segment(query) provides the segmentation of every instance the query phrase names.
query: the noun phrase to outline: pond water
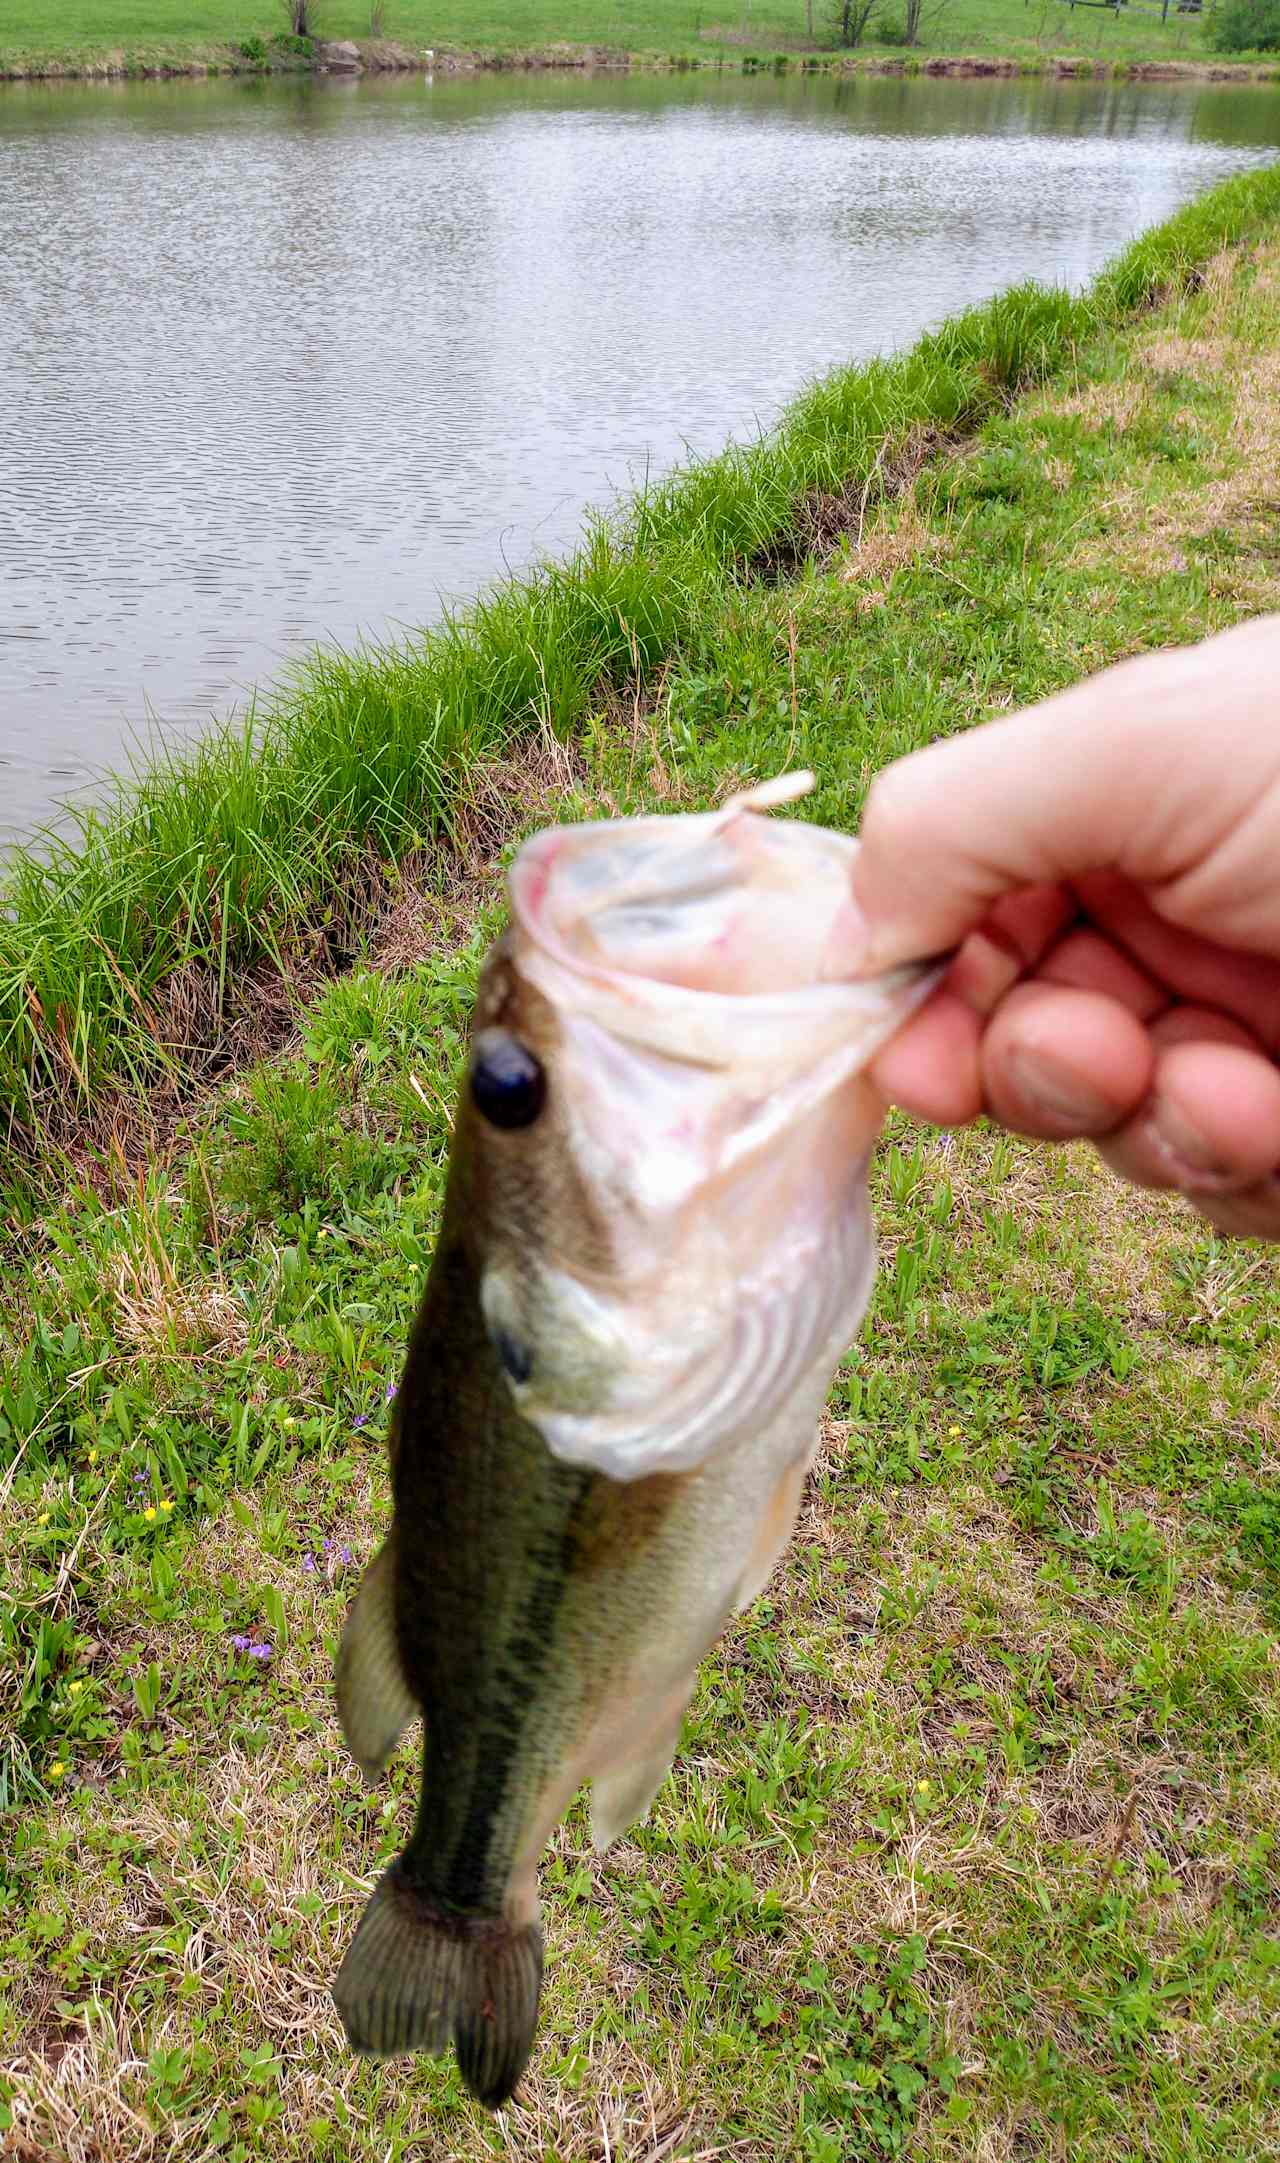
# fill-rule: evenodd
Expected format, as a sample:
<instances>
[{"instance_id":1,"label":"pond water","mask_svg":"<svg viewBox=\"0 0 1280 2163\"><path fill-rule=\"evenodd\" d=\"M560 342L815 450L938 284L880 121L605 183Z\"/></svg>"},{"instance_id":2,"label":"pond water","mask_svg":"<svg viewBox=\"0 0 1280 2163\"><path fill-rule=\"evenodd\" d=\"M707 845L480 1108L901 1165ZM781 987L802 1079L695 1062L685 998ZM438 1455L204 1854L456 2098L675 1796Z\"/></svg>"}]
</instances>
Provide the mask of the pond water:
<instances>
[{"instance_id":1,"label":"pond water","mask_svg":"<svg viewBox=\"0 0 1280 2163\"><path fill-rule=\"evenodd\" d=\"M678 459L764 427L807 381L838 362L898 346L944 315L1028 274L1080 284L1130 236L1228 173L1272 158L1280 141L1280 94L1271 89L1025 82L474 76L0 90L0 834L20 834L156 727L190 733L272 679L310 642L394 638L513 566L572 543L583 507Z\"/></svg>"}]
</instances>

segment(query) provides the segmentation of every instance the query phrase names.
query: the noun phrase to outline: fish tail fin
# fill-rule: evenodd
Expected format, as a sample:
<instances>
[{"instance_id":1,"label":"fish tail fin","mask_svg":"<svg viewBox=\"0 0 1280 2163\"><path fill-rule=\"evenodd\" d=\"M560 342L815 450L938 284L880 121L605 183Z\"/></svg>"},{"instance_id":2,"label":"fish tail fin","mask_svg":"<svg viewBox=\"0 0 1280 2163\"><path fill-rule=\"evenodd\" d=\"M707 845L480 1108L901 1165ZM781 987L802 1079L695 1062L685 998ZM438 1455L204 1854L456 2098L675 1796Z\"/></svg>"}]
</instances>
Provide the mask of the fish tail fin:
<instances>
[{"instance_id":1,"label":"fish tail fin","mask_svg":"<svg viewBox=\"0 0 1280 2163\"><path fill-rule=\"evenodd\" d=\"M543 1932L538 1922L520 1926L496 1924L489 1927L496 1932L482 1952L472 1952L470 1963L463 1962L464 1999L455 2018L454 2037L459 2067L467 2088L481 2102L495 2109L513 2094L531 2052L537 2020L543 1965Z\"/></svg>"},{"instance_id":2,"label":"fish tail fin","mask_svg":"<svg viewBox=\"0 0 1280 2163\"><path fill-rule=\"evenodd\" d=\"M370 1783L383 1768L402 1731L418 1709L403 1674L396 1637L394 1611L396 1553L393 1531L365 1570L344 1626L336 1665L335 1682L339 1717L350 1751Z\"/></svg>"},{"instance_id":3,"label":"fish tail fin","mask_svg":"<svg viewBox=\"0 0 1280 2163\"><path fill-rule=\"evenodd\" d=\"M335 1980L334 1996L352 2048L362 2055L389 2056L414 2051L438 2055L453 2041L466 2088L483 2104L496 2109L512 2095L530 2053L536 2024L542 1972L542 1931L538 1922L517 1926L500 1919L443 1915L408 1880L399 1861L381 1877Z\"/></svg>"}]
</instances>

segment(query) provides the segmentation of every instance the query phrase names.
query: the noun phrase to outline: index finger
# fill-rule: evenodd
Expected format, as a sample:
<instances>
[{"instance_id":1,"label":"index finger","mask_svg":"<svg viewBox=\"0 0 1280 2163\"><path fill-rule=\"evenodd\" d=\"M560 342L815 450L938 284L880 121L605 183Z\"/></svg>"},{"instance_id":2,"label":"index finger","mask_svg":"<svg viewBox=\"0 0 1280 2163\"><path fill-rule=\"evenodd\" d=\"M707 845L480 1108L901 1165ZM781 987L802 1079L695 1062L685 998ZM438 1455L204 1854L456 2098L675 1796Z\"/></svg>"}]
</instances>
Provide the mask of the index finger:
<instances>
[{"instance_id":1,"label":"index finger","mask_svg":"<svg viewBox=\"0 0 1280 2163\"><path fill-rule=\"evenodd\" d=\"M868 795L852 877L854 899L865 923L860 965L868 972L958 945L1000 897L1018 889L1069 882L1095 871L1118 871L1153 892L1161 914L1232 945L1264 950L1274 931L1273 852L1254 849L1220 879L1204 871L1219 859L1224 833L1243 828L1280 779L1280 736L1260 722L1273 713L1275 675L1280 662L1280 617L1254 621L1197 646L1126 662L1014 717L991 722L913 754L882 772Z\"/></svg>"}]
</instances>

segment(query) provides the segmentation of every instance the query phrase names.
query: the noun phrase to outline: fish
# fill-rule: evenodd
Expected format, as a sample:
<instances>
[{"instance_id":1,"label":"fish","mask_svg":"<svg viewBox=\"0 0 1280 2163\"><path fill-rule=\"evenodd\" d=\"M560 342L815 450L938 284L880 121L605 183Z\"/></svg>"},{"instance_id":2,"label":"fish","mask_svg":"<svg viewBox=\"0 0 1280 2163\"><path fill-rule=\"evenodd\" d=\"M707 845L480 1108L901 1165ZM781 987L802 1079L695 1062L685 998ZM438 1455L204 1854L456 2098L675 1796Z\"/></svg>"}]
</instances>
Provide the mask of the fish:
<instances>
[{"instance_id":1,"label":"fish","mask_svg":"<svg viewBox=\"0 0 1280 2163\"><path fill-rule=\"evenodd\" d=\"M412 1837L377 1883L333 1984L349 2045L363 2055L454 2051L466 2089L491 2109L511 2098L533 2048L544 1960L536 1872L547 1841L582 1784L590 1781L592 1841L601 1852L644 1813L668 1774L700 1658L763 1587L792 1532L830 1381L863 1316L876 1264L866 1165L885 1110L863 1069L929 991L938 972L923 964L857 980L850 873L857 841L811 823L765 815L812 784L793 774L740 793L710 813L612 819L544 830L522 845L508 872L509 920L479 976L439 1230L390 1422L392 1527L358 1587L339 1645L335 1693L347 1745L368 1780L376 1779L411 1719L423 1718L422 1780Z\"/></svg>"}]
</instances>

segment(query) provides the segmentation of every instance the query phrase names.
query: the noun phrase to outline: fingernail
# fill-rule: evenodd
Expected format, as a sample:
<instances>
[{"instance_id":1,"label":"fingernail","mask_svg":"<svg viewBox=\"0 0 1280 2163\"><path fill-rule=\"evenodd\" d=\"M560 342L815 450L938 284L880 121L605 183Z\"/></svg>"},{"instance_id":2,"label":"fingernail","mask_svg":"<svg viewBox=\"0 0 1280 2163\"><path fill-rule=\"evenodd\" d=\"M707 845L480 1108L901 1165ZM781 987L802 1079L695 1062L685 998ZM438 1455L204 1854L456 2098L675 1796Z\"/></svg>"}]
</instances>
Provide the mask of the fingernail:
<instances>
[{"instance_id":1,"label":"fingernail","mask_svg":"<svg viewBox=\"0 0 1280 2163\"><path fill-rule=\"evenodd\" d=\"M1156 1096L1151 1106L1147 1121L1147 1130L1153 1144L1177 1183L1201 1187L1222 1185L1230 1181L1231 1174L1178 1106L1166 1098Z\"/></svg>"},{"instance_id":2,"label":"fingernail","mask_svg":"<svg viewBox=\"0 0 1280 2163\"><path fill-rule=\"evenodd\" d=\"M1064 1134L1104 1132L1114 1125L1119 1115L1116 1106L1088 1083L1076 1070L1044 1052L1019 1049L1010 1051L1007 1062L1018 1092L1028 1109L1035 1110L1062 1127Z\"/></svg>"}]
</instances>

